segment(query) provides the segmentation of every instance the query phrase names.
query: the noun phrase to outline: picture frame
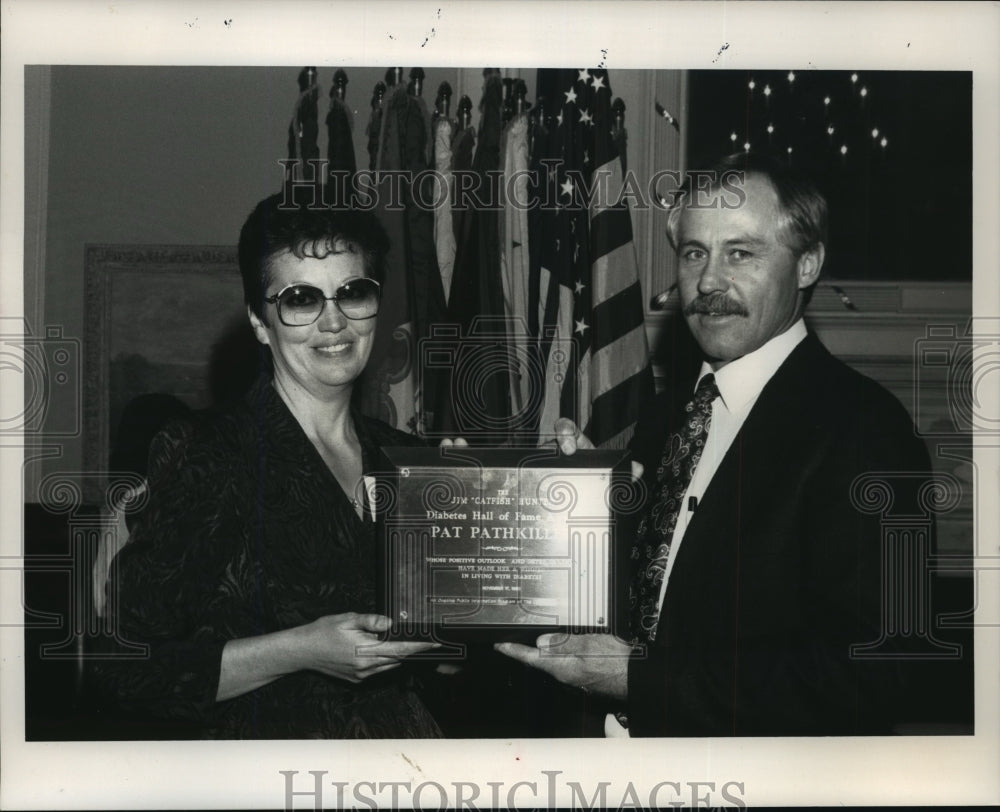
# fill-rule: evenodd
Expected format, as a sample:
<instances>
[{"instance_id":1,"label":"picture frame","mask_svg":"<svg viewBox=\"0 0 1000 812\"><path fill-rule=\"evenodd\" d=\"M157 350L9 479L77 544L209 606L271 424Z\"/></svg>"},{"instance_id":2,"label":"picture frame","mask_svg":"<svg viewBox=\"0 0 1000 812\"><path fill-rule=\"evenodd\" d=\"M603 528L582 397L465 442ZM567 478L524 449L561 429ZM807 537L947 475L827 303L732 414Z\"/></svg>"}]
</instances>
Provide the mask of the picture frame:
<instances>
[{"instance_id":1,"label":"picture frame","mask_svg":"<svg viewBox=\"0 0 1000 812\"><path fill-rule=\"evenodd\" d=\"M235 248L230 246L91 244L85 248L85 328L83 428L84 469L90 474L84 481L84 500L101 503L109 472L109 458L123 409L135 396L153 393L171 394L192 409L203 409L237 394L256 373L259 356L246 313Z\"/></svg>"}]
</instances>

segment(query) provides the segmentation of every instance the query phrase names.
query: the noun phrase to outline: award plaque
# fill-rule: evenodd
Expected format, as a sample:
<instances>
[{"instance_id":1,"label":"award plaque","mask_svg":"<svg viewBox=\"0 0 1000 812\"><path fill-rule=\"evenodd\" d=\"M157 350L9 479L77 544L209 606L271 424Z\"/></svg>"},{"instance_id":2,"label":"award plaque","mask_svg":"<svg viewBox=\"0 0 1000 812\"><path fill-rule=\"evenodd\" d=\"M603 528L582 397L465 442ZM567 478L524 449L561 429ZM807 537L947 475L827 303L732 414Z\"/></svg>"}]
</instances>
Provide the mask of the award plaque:
<instances>
[{"instance_id":1,"label":"award plaque","mask_svg":"<svg viewBox=\"0 0 1000 812\"><path fill-rule=\"evenodd\" d=\"M624 451L585 450L566 456L554 449L504 449L387 447L376 480L374 505L379 525L381 579L380 610L393 620L392 636L453 640L467 638L500 640L525 637L546 631L613 632L616 597L614 578L617 518L624 508L633 512L638 499Z\"/></svg>"}]
</instances>

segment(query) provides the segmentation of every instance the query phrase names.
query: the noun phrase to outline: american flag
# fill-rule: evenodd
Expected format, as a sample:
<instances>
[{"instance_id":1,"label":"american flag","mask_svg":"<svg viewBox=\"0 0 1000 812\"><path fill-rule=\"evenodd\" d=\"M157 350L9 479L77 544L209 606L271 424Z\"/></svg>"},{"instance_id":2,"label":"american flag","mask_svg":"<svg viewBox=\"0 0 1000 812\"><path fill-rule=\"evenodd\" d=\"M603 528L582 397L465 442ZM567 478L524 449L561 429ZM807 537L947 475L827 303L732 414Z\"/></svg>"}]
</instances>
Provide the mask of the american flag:
<instances>
[{"instance_id":1,"label":"american flag","mask_svg":"<svg viewBox=\"0 0 1000 812\"><path fill-rule=\"evenodd\" d=\"M551 433L557 417L571 417L598 447L623 448L631 438L642 400L652 395L653 387L630 214L626 201L620 200L623 183L622 163L612 135L612 95L607 71L599 69L539 69L536 88L542 113L535 129L533 156L536 204L530 224L532 298L538 299L530 305L531 325L540 337L539 349L546 373L539 429L541 436Z\"/></svg>"}]
</instances>

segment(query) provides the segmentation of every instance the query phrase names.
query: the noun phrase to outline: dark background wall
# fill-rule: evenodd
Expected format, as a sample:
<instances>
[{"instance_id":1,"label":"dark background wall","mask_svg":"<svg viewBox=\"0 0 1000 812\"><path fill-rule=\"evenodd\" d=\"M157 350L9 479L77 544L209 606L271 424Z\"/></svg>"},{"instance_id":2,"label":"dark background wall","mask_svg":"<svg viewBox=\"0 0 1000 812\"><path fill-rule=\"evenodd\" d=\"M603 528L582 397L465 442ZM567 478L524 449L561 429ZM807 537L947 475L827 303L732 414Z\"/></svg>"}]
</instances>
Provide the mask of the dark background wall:
<instances>
[{"instance_id":1,"label":"dark background wall","mask_svg":"<svg viewBox=\"0 0 1000 812\"><path fill-rule=\"evenodd\" d=\"M810 172L828 198L831 214L831 237L824 274L829 278L903 280L972 280L972 72L896 71L792 71L795 79L789 81L789 71L694 71L690 72L689 156L693 162L702 156L741 150L748 141L755 151L770 152Z\"/></svg>"}]
</instances>

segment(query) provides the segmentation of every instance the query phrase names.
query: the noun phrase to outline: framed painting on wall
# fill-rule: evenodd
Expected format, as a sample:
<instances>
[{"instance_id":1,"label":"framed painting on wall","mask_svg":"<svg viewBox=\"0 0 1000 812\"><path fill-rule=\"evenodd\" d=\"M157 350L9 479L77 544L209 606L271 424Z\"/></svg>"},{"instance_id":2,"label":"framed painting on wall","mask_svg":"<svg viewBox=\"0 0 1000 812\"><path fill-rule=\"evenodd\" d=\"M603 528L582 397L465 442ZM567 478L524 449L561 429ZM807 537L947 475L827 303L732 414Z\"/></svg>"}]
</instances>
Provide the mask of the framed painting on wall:
<instances>
[{"instance_id":1,"label":"framed painting on wall","mask_svg":"<svg viewBox=\"0 0 1000 812\"><path fill-rule=\"evenodd\" d=\"M192 409L204 409L242 394L257 374L261 356L248 322L235 248L224 246L147 245L87 245L86 252L84 448L84 464L87 472L84 499L102 502L111 447L115 444L117 427L125 406L137 396L155 393L171 395Z\"/></svg>"}]
</instances>

